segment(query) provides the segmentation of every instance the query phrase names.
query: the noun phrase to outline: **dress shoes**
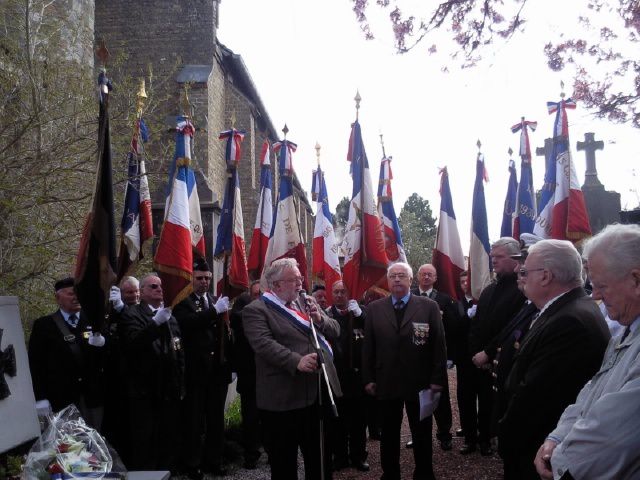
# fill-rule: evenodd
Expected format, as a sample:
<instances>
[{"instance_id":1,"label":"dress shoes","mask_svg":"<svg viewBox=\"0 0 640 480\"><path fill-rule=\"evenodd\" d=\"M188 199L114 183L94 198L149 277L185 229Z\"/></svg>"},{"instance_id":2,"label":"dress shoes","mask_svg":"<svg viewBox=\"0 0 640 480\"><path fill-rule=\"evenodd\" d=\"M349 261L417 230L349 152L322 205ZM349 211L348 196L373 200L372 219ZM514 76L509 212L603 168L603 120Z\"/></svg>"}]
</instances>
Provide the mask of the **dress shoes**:
<instances>
[{"instance_id":1,"label":"dress shoes","mask_svg":"<svg viewBox=\"0 0 640 480\"><path fill-rule=\"evenodd\" d=\"M453 449L452 439L443 439L441 440L440 441L440 448L444 451L449 451Z\"/></svg>"},{"instance_id":2,"label":"dress shoes","mask_svg":"<svg viewBox=\"0 0 640 480\"><path fill-rule=\"evenodd\" d=\"M465 455L470 454L476 451L476 447L475 443L469 444L470 443L465 443L461 449L459 451L460 454Z\"/></svg>"},{"instance_id":3,"label":"dress shoes","mask_svg":"<svg viewBox=\"0 0 640 480\"><path fill-rule=\"evenodd\" d=\"M462 428L455 430L455 436L458 437L464 437L465 435L465 433L463 429Z\"/></svg>"},{"instance_id":4,"label":"dress shoes","mask_svg":"<svg viewBox=\"0 0 640 480\"><path fill-rule=\"evenodd\" d=\"M412 449L413 447L413 441L411 440L407 442L405 446L408 449Z\"/></svg>"},{"instance_id":5,"label":"dress shoes","mask_svg":"<svg viewBox=\"0 0 640 480\"><path fill-rule=\"evenodd\" d=\"M355 469L361 472L368 472L370 469L370 465L365 461L359 461L357 462L353 462L352 465Z\"/></svg>"},{"instance_id":6,"label":"dress shoes","mask_svg":"<svg viewBox=\"0 0 640 480\"><path fill-rule=\"evenodd\" d=\"M480 445L480 454L483 456L489 456L493 455L494 452L492 448L490 443L486 442L481 442Z\"/></svg>"}]
</instances>

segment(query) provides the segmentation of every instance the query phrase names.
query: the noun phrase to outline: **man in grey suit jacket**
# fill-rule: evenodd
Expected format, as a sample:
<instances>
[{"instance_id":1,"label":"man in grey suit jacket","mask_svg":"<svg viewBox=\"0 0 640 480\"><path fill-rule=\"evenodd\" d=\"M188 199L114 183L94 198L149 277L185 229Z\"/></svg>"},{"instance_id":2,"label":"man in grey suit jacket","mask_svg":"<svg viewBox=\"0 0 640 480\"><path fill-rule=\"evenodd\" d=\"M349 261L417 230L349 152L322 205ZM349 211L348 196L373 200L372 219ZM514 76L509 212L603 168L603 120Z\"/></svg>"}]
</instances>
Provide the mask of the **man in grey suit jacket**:
<instances>
[{"instance_id":1,"label":"man in grey suit jacket","mask_svg":"<svg viewBox=\"0 0 640 480\"><path fill-rule=\"evenodd\" d=\"M255 353L256 371L256 400L263 424L265 446L269 456L272 478L280 480L297 480L297 452L299 446L304 457L306 479L320 479L320 438L318 401L321 394L325 404L326 385L321 377L323 388L319 394L319 382L320 366L317 352L312 343L310 320L315 324L331 388L335 396L342 395L332 358L332 350L329 342L337 340L339 333L339 324L324 314L314 300L310 300L306 312L300 312L305 307L297 304L303 280L295 259L285 258L273 262L263 273L267 289L261 297L244 308L242 315L245 334ZM330 459L325 457L325 478L330 478Z\"/></svg>"},{"instance_id":2,"label":"man in grey suit jacket","mask_svg":"<svg viewBox=\"0 0 640 480\"><path fill-rule=\"evenodd\" d=\"M437 303L428 298L411 294L412 270L407 263L396 263L389 267L387 275L391 296L370 303L367 308L363 354L363 380L367 393L376 396L379 402L382 426L380 449L384 480L400 480L399 454L400 448L400 431L404 406L406 408L413 441L415 468L413 478L417 480L434 479L432 464L432 416L419 420L419 392L430 389L429 395L433 398L436 393L441 392L447 380L446 367L446 351L443 327Z\"/></svg>"}]
</instances>

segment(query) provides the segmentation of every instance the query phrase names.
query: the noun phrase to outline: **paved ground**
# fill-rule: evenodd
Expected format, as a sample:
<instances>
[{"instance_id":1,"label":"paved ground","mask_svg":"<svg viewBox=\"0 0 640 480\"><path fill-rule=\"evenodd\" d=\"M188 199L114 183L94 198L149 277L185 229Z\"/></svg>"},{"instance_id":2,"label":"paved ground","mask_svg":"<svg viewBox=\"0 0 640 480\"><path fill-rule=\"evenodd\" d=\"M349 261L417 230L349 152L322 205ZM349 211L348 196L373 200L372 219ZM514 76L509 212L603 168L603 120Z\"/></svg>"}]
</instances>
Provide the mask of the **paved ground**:
<instances>
[{"instance_id":1,"label":"paved ground","mask_svg":"<svg viewBox=\"0 0 640 480\"><path fill-rule=\"evenodd\" d=\"M463 444L463 439L454 437L454 450L444 453L435 439L434 431L433 461L435 473L438 480L497 480L502 478L502 462L496 455L489 457L482 457L478 452L464 456L458 453ZM240 480L269 479L269 470L265 454L261 457L258 468L254 470L247 470L242 467L242 456L240 447L232 439L229 443L229 475L225 476L224 480ZM371 472L363 473L351 468L334 473L334 480L368 480L379 479L382 474L379 461L379 441L368 441L369 462L371 466ZM403 478L412 479L413 461L412 450L402 448L401 453L401 461ZM453 429L459 428L459 423L455 398L455 369L449 371L452 399L452 409L454 414ZM402 446L411 438L405 416L401 436ZM299 478L304 479L304 471L301 458L299 465Z\"/></svg>"}]
</instances>

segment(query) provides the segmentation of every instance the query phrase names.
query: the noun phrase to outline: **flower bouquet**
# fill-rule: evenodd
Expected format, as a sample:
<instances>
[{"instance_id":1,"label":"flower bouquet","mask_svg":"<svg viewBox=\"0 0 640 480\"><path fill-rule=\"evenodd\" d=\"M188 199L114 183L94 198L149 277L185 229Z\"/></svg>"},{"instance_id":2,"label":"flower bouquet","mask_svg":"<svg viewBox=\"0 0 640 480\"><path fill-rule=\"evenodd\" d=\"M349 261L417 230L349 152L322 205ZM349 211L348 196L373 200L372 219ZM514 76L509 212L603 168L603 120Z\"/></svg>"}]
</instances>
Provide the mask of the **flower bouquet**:
<instances>
[{"instance_id":1,"label":"flower bouquet","mask_svg":"<svg viewBox=\"0 0 640 480\"><path fill-rule=\"evenodd\" d=\"M112 473L113 459L105 441L97 431L87 425L73 404L58 413L51 415L50 424L30 450L23 471L22 479L27 480L50 480L84 478L125 478L124 473Z\"/></svg>"}]
</instances>

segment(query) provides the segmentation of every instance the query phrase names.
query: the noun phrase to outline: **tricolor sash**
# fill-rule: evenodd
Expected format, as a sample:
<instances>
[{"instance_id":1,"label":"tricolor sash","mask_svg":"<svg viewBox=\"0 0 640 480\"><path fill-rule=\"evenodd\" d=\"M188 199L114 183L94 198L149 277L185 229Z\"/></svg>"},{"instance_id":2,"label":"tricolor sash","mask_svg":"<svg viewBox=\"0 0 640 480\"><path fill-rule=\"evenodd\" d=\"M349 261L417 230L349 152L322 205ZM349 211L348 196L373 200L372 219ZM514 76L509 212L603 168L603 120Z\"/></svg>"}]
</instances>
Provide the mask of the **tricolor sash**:
<instances>
[{"instance_id":1,"label":"tricolor sash","mask_svg":"<svg viewBox=\"0 0 640 480\"><path fill-rule=\"evenodd\" d=\"M310 320L307 315L297 310L286 307L277 296L272 293L267 291L262 294L262 298L266 305L281 314L297 329L310 337L312 333L310 324ZM316 327L316 332L318 341L322 348L330 353L333 358L333 352L331 347L321 332Z\"/></svg>"}]
</instances>

